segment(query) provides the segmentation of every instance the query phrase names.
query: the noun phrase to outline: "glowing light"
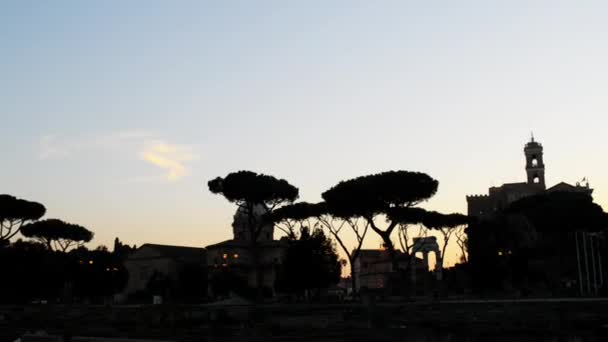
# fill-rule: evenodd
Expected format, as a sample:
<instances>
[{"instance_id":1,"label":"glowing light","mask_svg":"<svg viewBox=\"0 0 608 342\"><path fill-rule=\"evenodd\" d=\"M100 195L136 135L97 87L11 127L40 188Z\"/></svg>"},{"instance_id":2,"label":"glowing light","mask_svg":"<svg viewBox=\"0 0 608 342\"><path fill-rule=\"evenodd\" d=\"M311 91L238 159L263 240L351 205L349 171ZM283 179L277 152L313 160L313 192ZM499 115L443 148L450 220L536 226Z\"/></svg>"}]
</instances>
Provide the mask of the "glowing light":
<instances>
[{"instance_id":1,"label":"glowing light","mask_svg":"<svg viewBox=\"0 0 608 342\"><path fill-rule=\"evenodd\" d=\"M239 257L239 254L234 254L233 258L234 257L236 259L240 258Z\"/></svg>"}]
</instances>

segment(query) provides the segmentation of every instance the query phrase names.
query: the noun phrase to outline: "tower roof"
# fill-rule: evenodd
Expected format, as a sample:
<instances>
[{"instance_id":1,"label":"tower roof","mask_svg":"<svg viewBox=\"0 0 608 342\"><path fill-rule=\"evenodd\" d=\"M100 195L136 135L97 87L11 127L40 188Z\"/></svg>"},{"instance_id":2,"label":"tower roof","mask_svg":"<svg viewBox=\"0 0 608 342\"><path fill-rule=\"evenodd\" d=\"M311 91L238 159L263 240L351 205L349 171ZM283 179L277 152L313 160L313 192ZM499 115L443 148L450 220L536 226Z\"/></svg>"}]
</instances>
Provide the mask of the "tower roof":
<instances>
[{"instance_id":1,"label":"tower roof","mask_svg":"<svg viewBox=\"0 0 608 342\"><path fill-rule=\"evenodd\" d=\"M531 138L531 139L525 146L526 149L533 148L542 148L542 146L539 142L535 141L534 136L532 133Z\"/></svg>"}]
</instances>

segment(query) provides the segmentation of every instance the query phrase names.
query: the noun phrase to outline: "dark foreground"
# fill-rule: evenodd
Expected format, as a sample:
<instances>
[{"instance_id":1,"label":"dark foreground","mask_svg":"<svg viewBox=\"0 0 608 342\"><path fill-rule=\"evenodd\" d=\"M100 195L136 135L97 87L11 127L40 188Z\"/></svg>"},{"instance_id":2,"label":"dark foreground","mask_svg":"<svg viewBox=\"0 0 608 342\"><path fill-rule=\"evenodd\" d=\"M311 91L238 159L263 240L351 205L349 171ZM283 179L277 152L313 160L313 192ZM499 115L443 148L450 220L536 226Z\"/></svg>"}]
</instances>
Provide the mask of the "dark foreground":
<instances>
[{"instance_id":1,"label":"dark foreground","mask_svg":"<svg viewBox=\"0 0 608 342\"><path fill-rule=\"evenodd\" d=\"M159 339L175 341L396 341L519 341L608 341L608 300L555 300L502 301L452 301L417 303L330 304L324 305L282 304L255 306L116 306L112 307L94 306L50 306L0 307L0 341L13 341L19 336L29 331L43 330L51 334L81 336L120 337Z\"/></svg>"}]
</instances>

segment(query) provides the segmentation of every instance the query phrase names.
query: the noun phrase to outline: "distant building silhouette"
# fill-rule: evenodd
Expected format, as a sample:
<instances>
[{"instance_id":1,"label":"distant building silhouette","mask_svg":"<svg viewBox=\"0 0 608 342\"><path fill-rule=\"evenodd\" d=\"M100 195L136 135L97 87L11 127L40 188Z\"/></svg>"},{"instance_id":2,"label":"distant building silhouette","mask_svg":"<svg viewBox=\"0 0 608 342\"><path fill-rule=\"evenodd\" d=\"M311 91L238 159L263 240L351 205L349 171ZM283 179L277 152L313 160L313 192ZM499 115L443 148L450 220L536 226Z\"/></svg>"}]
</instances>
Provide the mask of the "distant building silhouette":
<instances>
[{"instance_id":1,"label":"distant building silhouette","mask_svg":"<svg viewBox=\"0 0 608 342\"><path fill-rule=\"evenodd\" d=\"M597 294L600 287L604 286L604 276L607 272L606 267L602 265L603 256L602 245L604 238L604 233L586 232L582 226L579 231L571 232L535 232L536 236L535 248L544 251L529 257L528 268L537 270L541 270L551 284L550 289L557 292L560 287L571 289L576 286L579 295ZM550 188L546 188L545 177L545 166L543 158L543 146L533 138L524 146L525 166L527 181L519 183L509 183L496 187L490 187L488 195L479 195L467 196L468 216L479 218L481 222L488 221L499 216L512 203L520 199L533 195L557 192L571 192L584 193L591 196L593 191L590 187L587 180L583 179L583 184L577 182L574 186L565 182L560 182ZM499 251L499 256L508 258L511 251ZM551 255L552 251L559 251Z\"/></svg>"},{"instance_id":2,"label":"distant building silhouette","mask_svg":"<svg viewBox=\"0 0 608 342\"><path fill-rule=\"evenodd\" d=\"M133 245L132 247L127 244L123 244L117 236L114 241L114 245L112 253L118 256L122 257L126 257L137 249L136 245Z\"/></svg>"},{"instance_id":3,"label":"distant building silhouette","mask_svg":"<svg viewBox=\"0 0 608 342\"><path fill-rule=\"evenodd\" d=\"M385 289L389 284L390 277L394 272L392 262L386 249L361 249L358 258L354 260L357 288L358 291L362 289L374 290ZM428 261L414 256L413 257L398 250L396 251L398 264L400 269L407 269L414 267L413 273L418 274L420 278L429 271ZM413 258L413 265L409 265Z\"/></svg>"},{"instance_id":4,"label":"distant building silhouette","mask_svg":"<svg viewBox=\"0 0 608 342\"><path fill-rule=\"evenodd\" d=\"M173 288L178 288L179 276L181 270L190 265L205 266L206 252L204 248L150 244L144 244L126 258L124 264L129 274L129 279L124 291L124 295L130 295L140 291L146 291L150 281L155 274L160 275L168 279Z\"/></svg>"},{"instance_id":5,"label":"distant building silhouette","mask_svg":"<svg viewBox=\"0 0 608 342\"><path fill-rule=\"evenodd\" d=\"M544 192L563 191L584 192L591 194L593 190L589 188L588 182L584 186L579 184L573 185L563 182L561 182L548 189L546 188L545 177L545 165L543 159L543 146L532 137L530 141L524 146L524 152L526 163L525 167L527 178L527 182L511 183L507 183L497 187L490 187L488 195L475 195L467 196L468 215L473 217L482 218L490 216L504 209L510 204L522 198Z\"/></svg>"},{"instance_id":6,"label":"distant building silhouette","mask_svg":"<svg viewBox=\"0 0 608 342\"><path fill-rule=\"evenodd\" d=\"M251 250L251 231L249 228L249 220L248 213L242 208L238 208L235 214L232 223L234 238L212 245L206 246L208 272L210 279L217 272L227 270L242 278L246 279L248 285L253 287L256 283L256 272L253 266ZM271 222L262 226L257 241L260 262L263 269L263 286L274 291L274 287L277 276L278 270L284 259L288 246L287 242L283 240L274 240L274 226ZM267 211L264 206L260 205L254 207L254 213L259 221Z\"/></svg>"},{"instance_id":7,"label":"distant building silhouette","mask_svg":"<svg viewBox=\"0 0 608 342\"><path fill-rule=\"evenodd\" d=\"M129 296L140 291L146 291L153 276L160 276L170 281L172 287L177 288L184 285L179 283L180 272L184 267L199 266L206 268L209 279L213 278L219 271L228 271L244 280L246 284L252 287L256 285L256 274L252 263L251 246L251 232L249 228L248 216L244 209L239 208L234 215L233 228L234 238L202 248L149 244L145 244L129 254L124 263L129 273L129 279L123 295ZM266 224L261 229L260 234L257 239L260 260L263 270L263 286L273 291L278 270L284 259L288 245L286 241L273 239L274 233L274 224ZM266 212L265 208L261 205L254 208L257 219L261 219ZM129 246L121 244L118 238L115 242L115 251L124 251L129 250ZM214 296L210 281L208 291L209 295Z\"/></svg>"}]
</instances>

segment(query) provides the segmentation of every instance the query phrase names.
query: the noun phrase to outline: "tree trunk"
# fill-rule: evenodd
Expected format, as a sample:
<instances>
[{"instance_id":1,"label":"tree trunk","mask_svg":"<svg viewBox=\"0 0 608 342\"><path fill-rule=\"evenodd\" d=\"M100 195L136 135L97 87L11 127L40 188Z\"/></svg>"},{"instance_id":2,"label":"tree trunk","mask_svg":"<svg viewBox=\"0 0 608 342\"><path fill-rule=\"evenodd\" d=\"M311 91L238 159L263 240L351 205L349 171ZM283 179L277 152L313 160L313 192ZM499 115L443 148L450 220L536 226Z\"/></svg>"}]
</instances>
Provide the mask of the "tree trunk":
<instances>
[{"instance_id":1,"label":"tree trunk","mask_svg":"<svg viewBox=\"0 0 608 342\"><path fill-rule=\"evenodd\" d=\"M397 272L398 270L398 262L396 257L396 253L389 234L382 234L381 236L382 238L390 260L393 272Z\"/></svg>"},{"instance_id":2,"label":"tree trunk","mask_svg":"<svg viewBox=\"0 0 608 342\"><path fill-rule=\"evenodd\" d=\"M392 243L390 239L390 235L385 232L381 236L384 242L385 247L388 254L392 269L388 274L388 278L387 285L385 289L389 295L395 295L395 289L397 284L401 283L401 279L397 257L396 252Z\"/></svg>"},{"instance_id":3,"label":"tree trunk","mask_svg":"<svg viewBox=\"0 0 608 342\"><path fill-rule=\"evenodd\" d=\"M351 271L351 278L352 294L354 295L358 292L357 289L356 273L355 269L354 260L351 258L349 258L349 262Z\"/></svg>"},{"instance_id":4,"label":"tree trunk","mask_svg":"<svg viewBox=\"0 0 608 342\"><path fill-rule=\"evenodd\" d=\"M256 299L256 301L261 302L263 299L263 271L260 259L259 250L257 243L253 242L251 246L252 258L252 262L255 274Z\"/></svg>"}]
</instances>

